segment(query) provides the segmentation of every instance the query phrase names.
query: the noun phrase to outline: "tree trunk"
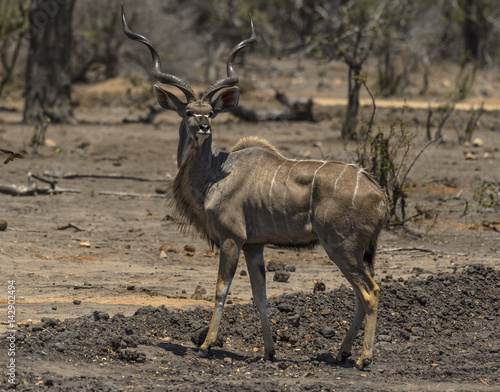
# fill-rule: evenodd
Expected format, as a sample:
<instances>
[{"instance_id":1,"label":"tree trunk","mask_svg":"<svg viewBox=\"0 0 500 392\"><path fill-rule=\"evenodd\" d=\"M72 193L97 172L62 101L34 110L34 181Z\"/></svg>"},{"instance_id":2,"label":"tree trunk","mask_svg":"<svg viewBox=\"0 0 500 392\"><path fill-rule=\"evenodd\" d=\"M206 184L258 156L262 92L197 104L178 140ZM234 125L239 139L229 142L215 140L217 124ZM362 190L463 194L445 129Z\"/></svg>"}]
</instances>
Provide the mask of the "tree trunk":
<instances>
[{"instance_id":1,"label":"tree trunk","mask_svg":"<svg viewBox=\"0 0 500 392\"><path fill-rule=\"evenodd\" d=\"M71 97L71 75L70 58L72 38L72 17L75 0L33 0L29 11L30 31L30 41L27 64L24 118L25 123L39 124L46 121L71 123L75 121L73 115L70 101Z\"/></svg>"},{"instance_id":2,"label":"tree trunk","mask_svg":"<svg viewBox=\"0 0 500 392\"><path fill-rule=\"evenodd\" d=\"M362 66L359 64L349 64L348 81L348 104L347 104L345 120L342 126L341 133L342 139L347 140L354 140L356 137L356 129L358 121L359 105L360 107L359 97L361 85L358 79L361 73Z\"/></svg>"}]
</instances>

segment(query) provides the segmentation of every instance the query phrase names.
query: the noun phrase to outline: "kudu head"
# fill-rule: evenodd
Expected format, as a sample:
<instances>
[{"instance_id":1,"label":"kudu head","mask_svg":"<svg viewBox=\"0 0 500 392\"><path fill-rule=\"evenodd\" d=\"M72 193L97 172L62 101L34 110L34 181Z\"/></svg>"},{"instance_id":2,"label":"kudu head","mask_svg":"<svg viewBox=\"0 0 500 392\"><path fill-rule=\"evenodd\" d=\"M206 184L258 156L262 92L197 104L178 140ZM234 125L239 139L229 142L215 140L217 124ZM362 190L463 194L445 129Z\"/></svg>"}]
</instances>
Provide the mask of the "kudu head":
<instances>
[{"instance_id":1,"label":"kudu head","mask_svg":"<svg viewBox=\"0 0 500 392\"><path fill-rule=\"evenodd\" d=\"M166 109L176 111L183 120L189 138L199 145L211 135L211 121L219 113L232 111L237 105L239 98L239 89L235 86L238 82L238 77L234 69L233 64L237 54L242 48L252 45L257 40L252 19L250 14L251 37L241 42L230 51L227 62L227 78L220 79L209 86L198 100L193 90L187 82L174 75L163 73L161 69L160 57L156 48L146 37L131 31L128 27L122 5L121 10L124 33L131 39L142 43L147 46L152 55L153 65L151 73L155 79L162 83L176 87L184 93L187 102L182 101L173 94L156 85L154 86L155 94L160 105ZM214 98L217 93L223 91Z\"/></svg>"}]
</instances>

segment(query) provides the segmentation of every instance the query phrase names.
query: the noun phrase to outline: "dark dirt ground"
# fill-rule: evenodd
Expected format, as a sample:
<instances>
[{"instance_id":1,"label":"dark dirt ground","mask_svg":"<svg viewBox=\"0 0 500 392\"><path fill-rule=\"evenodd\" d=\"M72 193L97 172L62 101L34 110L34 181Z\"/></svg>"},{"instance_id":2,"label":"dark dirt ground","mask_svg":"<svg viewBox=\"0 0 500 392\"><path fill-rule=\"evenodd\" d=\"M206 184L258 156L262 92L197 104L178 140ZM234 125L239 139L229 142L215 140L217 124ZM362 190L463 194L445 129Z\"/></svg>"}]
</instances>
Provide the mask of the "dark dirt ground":
<instances>
[{"instance_id":1,"label":"dark dirt ground","mask_svg":"<svg viewBox=\"0 0 500 392\"><path fill-rule=\"evenodd\" d=\"M174 174L178 121L176 115L162 112L153 125L120 123L123 118L138 118L152 101L152 94L118 79L98 86L77 86L74 95L78 125L50 125L46 136L52 143L33 154L27 144L34 129L19 123L22 112L0 111L0 148L26 150L28 158L1 166L0 184L26 185L27 172L49 178L49 172L88 174L95 176L58 180L58 187L78 189L80 193L18 197L0 194L0 219L8 220L8 230L0 232L0 333L7 330L7 280L16 280L17 390L124 390L359 391L385 390L482 391L500 390L499 311L500 307L499 242L500 219L497 209L480 207L472 196L482 180L500 185L500 116L493 96L474 136L485 141L481 147L458 145L453 128L444 129L444 143L429 147L411 170L408 204L409 215L416 206L438 212L438 217L408 223L415 235L403 231L383 230L379 243L376 278L382 290L374 363L363 373L354 368L354 360L360 353L359 338L353 348L353 360L341 365L333 359L353 315L354 295L337 268L330 263L322 249L297 252L268 248L265 261L281 261L296 268L287 283L274 281L272 272L268 274L269 307L278 349L275 363L262 362L262 339L248 279L241 263L232 286L220 334L224 345L206 360L195 356L200 330L209 323L217 269L217 255L200 238L179 234L164 199L159 197ZM334 75L329 91L308 90L310 74L286 84L290 96L313 97L322 105L315 105L316 123L243 123L226 114L215 119L214 141L218 148L228 149L243 136L258 135L269 140L288 157L354 160L354 145L344 146L338 135L344 107L336 105L346 88ZM419 131L414 152L423 146L427 103L409 101L404 115L410 127ZM253 79L257 90L242 93L241 103L257 107L273 105L270 91ZM384 127L401 111L402 101L379 101L376 121ZM143 197L102 195L102 191L138 193ZM111 173L149 180L96 178ZM0 358L4 370L7 340L0 339ZM317 281L325 283L325 292L312 292ZM0 104L20 109L19 99ZM455 119L463 122L467 112L459 111ZM365 106L362 115L367 120L372 110ZM1 375L0 390L10 387ZM472 153L476 159L465 159L465 153ZM60 229L71 222L76 228ZM283 80L291 80L285 68Z\"/></svg>"}]
</instances>

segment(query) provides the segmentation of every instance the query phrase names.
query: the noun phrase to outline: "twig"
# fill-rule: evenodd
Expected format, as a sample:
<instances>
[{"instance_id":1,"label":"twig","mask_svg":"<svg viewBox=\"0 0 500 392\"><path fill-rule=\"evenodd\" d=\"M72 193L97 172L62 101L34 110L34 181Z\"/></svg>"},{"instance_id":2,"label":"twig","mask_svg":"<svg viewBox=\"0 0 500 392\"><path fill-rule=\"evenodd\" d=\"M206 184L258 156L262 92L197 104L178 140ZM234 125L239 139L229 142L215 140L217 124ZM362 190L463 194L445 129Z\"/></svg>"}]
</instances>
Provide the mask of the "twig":
<instances>
[{"instance_id":1,"label":"twig","mask_svg":"<svg viewBox=\"0 0 500 392\"><path fill-rule=\"evenodd\" d=\"M417 247L401 247L399 248L378 249L376 253L392 253L401 252L412 251L416 251L434 254L438 254L439 252L430 249Z\"/></svg>"},{"instance_id":2,"label":"twig","mask_svg":"<svg viewBox=\"0 0 500 392\"><path fill-rule=\"evenodd\" d=\"M120 196L135 197L156 198L164 198L167 196L164 194L149 194L133 193L123 192L105 191L101 191L97 194L101 195Z\"/></svg>"},{"instance_id":3,"label":"twig","mask_svg":"<svg viewBox=\"0 0 500 392\"><path fill-rule=\"evenodd\" d=\"M84 231L84 229L82 229L75 225L71 223L66 224L68 225L60 226L56 229L59 230L65 230L71 228L73 228L77 230L78 231Z\"/></svg>"},{"instance_id":4,"label":"twig","mask_svg":"<svg viewBox=\"0 0 500 392\"><path fill-rule=\"evenodd\" d=\"M414 247L403 247L399 248L377 249L377 253L381 254L382 253L388 253L407 252L411 252L411 251L427 253L434 254L442 254L444 253L452 255L460 256L464 256L468 255L467 253L453 252L442 252L426 248Z\"/></svg>"},{"instance_id":5,"label":"twig","mask_svg":"<svg viewBox=\"0 0 500 392\"><path fill-rule=\"evenodd\" d=\"M435 142L441 138L441 136L437 136L432 140L428 141L422 148L416 156L412 163L410 165L403 177L401 183L404 184L407 176L411 170L413 166L420 156L431 144Z\"/></svg>"},{"instance_id":6,"label":"twig","mask_svg":"<svg viewBox=\"0 0 500 392\"><path fill-rule=\"evenodd\" d=\"M499 230L493 225L489 222L482 222L482 226L488 229L496 232L500 232L500 230Z\"/></svg>"},{"instance_id":7,"label":"twig","mask_svg":"<svg viewBox=\"0 0 500 392\"><path fill-rule=\"evenodd\" d=\"M87 178L99 178L110 179L131 180L147 182L170 182L172 179L162 179L164 178L156 179L152 179L141 177L122 175L118 173L100 174L90 174L66 173L45 171L43 175L56 178L68 179Z\"/></svg>"},{"instance_id":8,"label":"twig","mask_svg":"<svg viewBox=\"0 0 500 392\"><path fill-rule=\"evenodd\" d=\"M57 182L58 181L51 181L37 175L33 174L30 171L28 174L28 181L30 184L31 179L30 177L34 178L42 182L49 184L51 187L51 189L55 189Z\"/></svg>"}]
</instances>

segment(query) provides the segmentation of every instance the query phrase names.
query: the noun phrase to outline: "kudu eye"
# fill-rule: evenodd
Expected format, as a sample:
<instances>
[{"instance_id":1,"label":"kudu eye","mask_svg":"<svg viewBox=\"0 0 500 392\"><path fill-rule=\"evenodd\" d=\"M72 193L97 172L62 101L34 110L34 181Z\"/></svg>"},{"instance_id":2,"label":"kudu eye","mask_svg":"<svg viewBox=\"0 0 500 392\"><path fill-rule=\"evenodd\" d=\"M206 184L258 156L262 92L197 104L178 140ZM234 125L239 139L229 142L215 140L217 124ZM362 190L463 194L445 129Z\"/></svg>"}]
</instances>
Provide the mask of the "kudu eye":
<instances>
[{"instance_id":1,"label":"kudu eye","mask_svg":"<svg viewBox=\"0 0 500 392\"><path fill-rule=\"evenodd\" d=\"M187 118L188 117L192 117L193 116L193 112L190 110L186 110L185 114Z\"/></svg>"},{"instance_id":2,"label":"kudu eye","mask_svg":"<svg viewBox=\"0 0 500 392\"><path fill-rule=\"evenodd\" d=\"M208 113L208 117L211 118L215 117L214 116L214 112L212 111L211 111Z\"/></svg>"}]
</instances>

